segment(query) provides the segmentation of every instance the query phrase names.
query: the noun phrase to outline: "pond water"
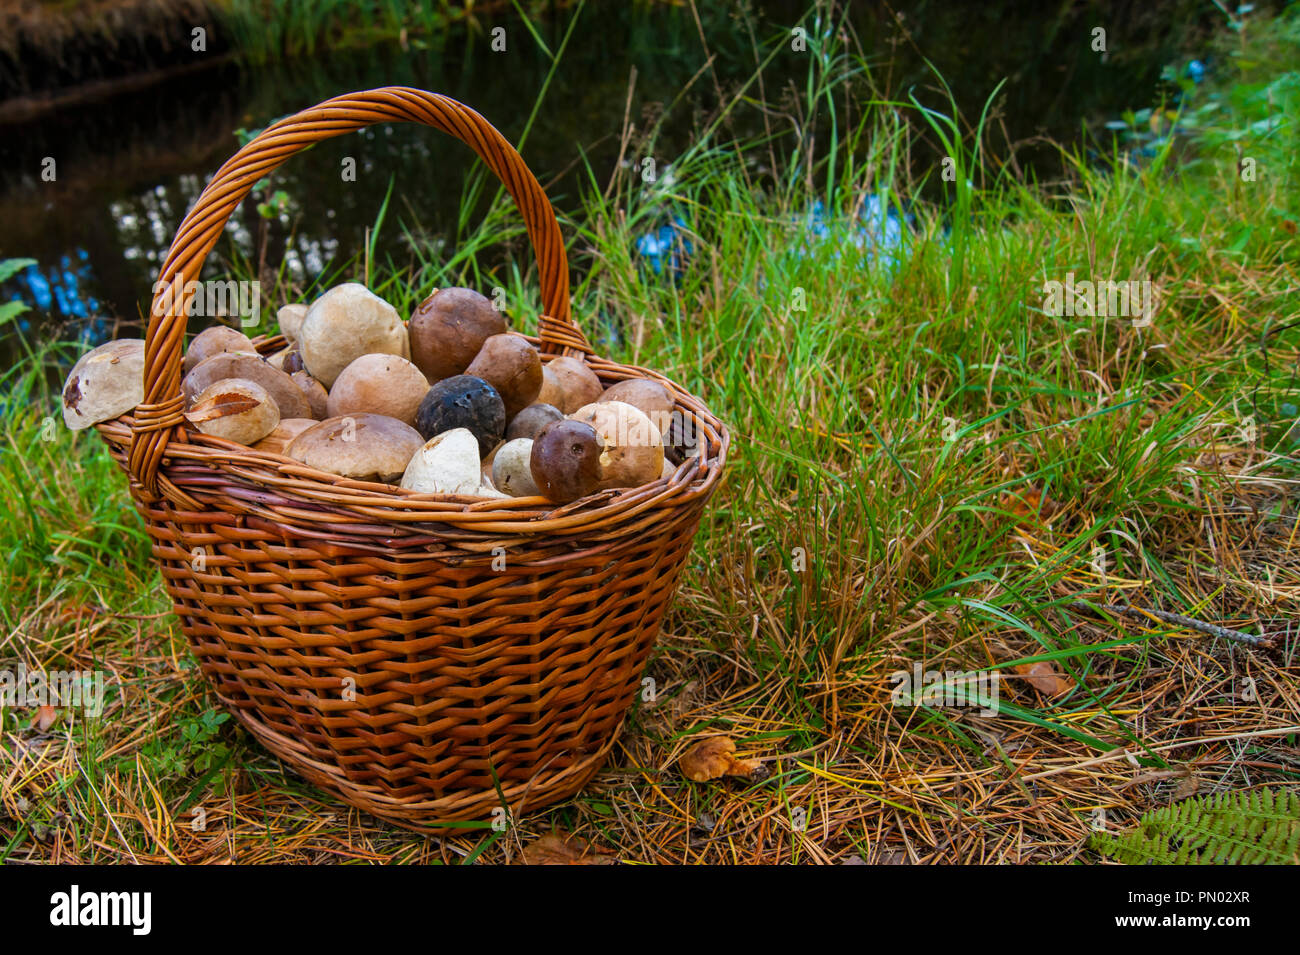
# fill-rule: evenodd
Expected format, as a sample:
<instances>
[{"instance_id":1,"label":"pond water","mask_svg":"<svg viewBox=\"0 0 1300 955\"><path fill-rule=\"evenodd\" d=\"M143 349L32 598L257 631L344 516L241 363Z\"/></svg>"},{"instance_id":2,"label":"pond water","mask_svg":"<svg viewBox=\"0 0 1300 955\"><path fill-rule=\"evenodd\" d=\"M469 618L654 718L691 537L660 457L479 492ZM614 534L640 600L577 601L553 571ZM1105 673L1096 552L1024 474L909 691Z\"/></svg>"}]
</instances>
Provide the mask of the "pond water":
<instances>
[{"instance_id":1,"label":"pond water","mask_svg":"<svg viewBox=\"0 0 1300 955\"><path fill-rule=\"evenodd\" d=\"M21 297L33 309L0 332L0 351L7 367L19 353L18 337L102 341L115 335L138 334L158 267L177 227L212 172L239 147L236 129L257 129L288 113L346 91L404 84L445 93L475 108L517 143L551 64L520 20L505 17L474 27L463 23L428 41L344 51L254 69L228 59L132 92L67 106L0 128L0 258L30 257L38 262L0 287L0 301ZM850 19L878 82L898 94L914 86L929 104L942 106L925 60L930 59L950 85L964 115L973 120L999 81L1008 79L1001 102L1006 132L991 139L994 149L1018 141L1017 162L1045 179L1057 171L1046 138L1078 143L1082 128L1153 100L1162 70L1206 24L1186 13L1195 3L1153 3L1119 16L1106 4L1044 4L1034 1L980 5L916 2L856 5ZM575 209L584 154L603 183L617 157L631 70L636 69L631 116L651 116L679 95L703 64L701 28L716 59L717 86L707 73L668 115L655 155L669 164L717 101L716 87L729 90L755 70L750 34L731 4L701 5L699 26L689 6L607 3L584 8L522 152L560 210ZM334 259L356 253L392 182L394 201L378 242L378 254L405 263L412 254L399 220L427 246L456 235L468 149L430 130L405 124L377 127L319 144L276 172L273 185L287 197L283 216L269 220L267 259L305 286ZM233 217L217 253L253 255L263 219L249 201ZM799 53L779 54L763 76L766 95L776 103L793 82L801 89L808 65ZM758 42L787 36L806 4L777 2L755 13ZM536 26L550 48L558 48L571 11ZM1104 59L1091 48L1092 29L1104 23L1110 52ZM488 30L505 25L508 51L494 54ZM738 112L739 132L759 129L759 113ZM356 158L357 181L340 182L341 161ZM56 159L56 181L42 181L45 158ZM215 253L208 268L223 268Z\"/></svg>"}]
</instances>

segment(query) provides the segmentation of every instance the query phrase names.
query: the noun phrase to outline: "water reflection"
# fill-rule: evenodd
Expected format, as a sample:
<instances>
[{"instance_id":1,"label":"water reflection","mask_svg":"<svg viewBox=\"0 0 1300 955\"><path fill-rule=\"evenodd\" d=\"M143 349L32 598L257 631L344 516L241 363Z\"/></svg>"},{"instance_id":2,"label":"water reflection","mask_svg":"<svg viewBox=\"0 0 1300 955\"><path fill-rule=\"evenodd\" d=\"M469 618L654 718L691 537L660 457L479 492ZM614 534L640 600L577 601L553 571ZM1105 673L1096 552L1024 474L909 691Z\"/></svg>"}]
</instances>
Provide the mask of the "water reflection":
<instances>
[{"instance_id":1,"label":"water reflection","mask_svg":"<svg viewBox=\"0 0 1300 955\"><path fill-rule=\"evenodd\" d=\"M22 298L33 310L22 316L29 333L97 342L113 334L139 334L157 272L179 223L212 173L239 145L235 130L262 127L280 115L349 90L404 84L446 92L488 116L510 141L519 141L552 65L546 54L520 38L504 61L462 25L419 44L326 54L249 72L227 64L97 103L62 109L36 121L0 130L0 258L32 257L41 264L4 284L0 299ZM1178 41L1171 26L1192 1L1158 2L1124 14L1106 13L1114 34L1146 37L1103 65L1079 38L1104 5L1081 3L1065 14L1033 2L999 4L999 11L915 0L892 6L865 4L852 7L865 61L899 90L915 88L923 100L934 93L927 55L950 82L964 114L976 116L996 82L1009 76L1001 118L1008 142L1027 143L1042 135L1075 138L1082 117L1108 118L1148 100ZM268 188L285 196L265 217L251 201L236 209L202 279L226 270L235 257L254 260L264 242L268 268L280 269L306 294L323 271L360 249L391 182L393 202L375 253L399 266L453 249L462 225L461 184L470 162L466 147L429 130L405 124L381 126L318 143L273 174ZM631 67L637 68L631 115L643 135L664 105L675 100L704 63L695 15L686 7L603 4L586 8L530 130L523 154L561 210L574 209L585 158L602 182L618 156ZM754 70L750 37L730 4L699 8L719 87L730 91ZM662 169L697 138L699 121L716 103L713 75L695 85L662 126L654 148ZM669 210L639 246L649 267L679 273L690 253ZM903 226L883 205L869 208L848 229L870 254L889 255ZM764 75L767 97L778 104L800 96L808 60L789 54L775 58ZM805 1L770 0L757 36L779 35L804 12ZM763 132L765 118L755 110L737 109L732 131L741 136ZM1052 149L1027 146L1016 153L1021 166L1054 159ZM560 13L538 28L554 50L567 19ZM58 158L58 181L45 183L35 171L50 156ZM356 160L356 182L344 182L339 172L344 159ZM12 336L0 330L6 360L15 356ZM810 213L814 230L841 228ZM507 20L513 36L523 38L527 28ZM398 222L408 227L419 247L414 249Z\"/></svg>"}]
</instances>

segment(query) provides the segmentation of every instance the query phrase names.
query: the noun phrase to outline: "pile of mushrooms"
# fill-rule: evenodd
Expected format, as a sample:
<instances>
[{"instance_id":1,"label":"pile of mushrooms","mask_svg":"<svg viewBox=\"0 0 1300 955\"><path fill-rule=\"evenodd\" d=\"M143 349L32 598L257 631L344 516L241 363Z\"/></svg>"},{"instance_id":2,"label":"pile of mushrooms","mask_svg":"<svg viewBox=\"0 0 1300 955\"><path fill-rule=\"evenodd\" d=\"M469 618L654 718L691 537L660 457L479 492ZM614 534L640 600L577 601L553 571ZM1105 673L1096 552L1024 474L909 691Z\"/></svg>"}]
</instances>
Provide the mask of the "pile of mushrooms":
<instances>
[{"instance_id":1,"label":"pile of mushrooms","mask_svg":"<svg viewBox=\"0 0 1300 955\"><path fill-rule=\"evenodd\" d=\"M347 283L331 289L309 304L286 304L277 315L287 347L265 358L245 334L227 326L212 326L193 337L182 363L185 418L199 432L350 479L386 483L426 494L534 498L563 504L598 491L639 486L670 475L684 455L673 434L674 402L665 386L644 378L627 379L606 388L584 360L565 357L543 363L537 347L508 329L502 315L485 296L466 288L437 289L404 323L394 307L359 283ZM119 339L84 355L69 375L63 394L64 420L77 430L128 413L143 400L144 341Z\"/></svg>"}]
</instances>

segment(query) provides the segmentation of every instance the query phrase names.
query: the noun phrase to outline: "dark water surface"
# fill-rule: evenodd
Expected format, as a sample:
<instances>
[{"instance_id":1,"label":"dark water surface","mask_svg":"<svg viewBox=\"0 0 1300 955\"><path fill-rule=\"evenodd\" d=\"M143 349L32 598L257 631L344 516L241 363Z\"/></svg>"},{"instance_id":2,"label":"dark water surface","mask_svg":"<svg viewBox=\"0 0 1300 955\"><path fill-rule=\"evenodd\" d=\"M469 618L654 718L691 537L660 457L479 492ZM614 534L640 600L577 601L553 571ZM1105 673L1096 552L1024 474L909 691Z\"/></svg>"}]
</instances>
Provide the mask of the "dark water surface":
<instances>
[{"instance_id":1,"label":"dark water surface","mask_svg":"<svg viewBox=\"0 0 1300 955\"><path fill-rule=\"evenodd\" d=\"M0 287L0 301L22 297L33 309L0 333L0 351L7 367L18 354L17 336L102 341L115 334L141 334L137 318L147 310L153 281L176 228L214 170L239 147L235 129L253 129L339 93L388 85L408 85L445 93L475 108L517 143L551 64L519 19L502 18L406 45L339 51L266 67L244 67L228 60L131 92L53 110L21 123L0 123L0 258L34 258L39 263ZM1054 153L1040 138L1078 143L1084 126L1149 103L1158 94L1160 70L1212 24L1202 3L951 3L857 4L850 17L878 83L898 95L914 85L927 103L942 108L925 58L936 64L971 122L999 81L1008 79L1001 101L1006 131L990 138L995 150L1017 141L1016 161L1044 178L1055 174ZM404 124L378 127L320 143L276 172L272 185L289 197L286 211L269 224L267 260L274 268L282 260L297 283L308 286L332 259L357 253L392 181L394 200L378 243L379 255L403 264L413 256L399 219L430 249L438 237L454 241L470 153L465 147L429 129ZM605 3L584 9L522 152L560 210L575 210L583 154L603 184L617 157L631 69L637 70L631 117L640 121L674 100L706 61L691 7ZM755 71L750 35L732 4L704 4L699 15L724 92ZM705 73L672 112L655 149L658 164L671 163L718 101L713 77ZM235 252L253 257L263 222L252 201L243 203L208 265L221 271ZM774 103L804 88L807 55L780 53L764 74L765 95ZM775 2L754 9L758 42L787 36L806 4ZM551 50L559 47L570 12L536 26ZM1110 53L1104 59L1091 48L1092 28L1103 24ZM738 133L761 129L757 110L737 113ZM505 26L508 52L492 52L490 29ZM339 181L343 157L356 158L357 182ZM57 180L45 183L40 176L45 157L56 159Z\"/></svg>"}]
</instances>

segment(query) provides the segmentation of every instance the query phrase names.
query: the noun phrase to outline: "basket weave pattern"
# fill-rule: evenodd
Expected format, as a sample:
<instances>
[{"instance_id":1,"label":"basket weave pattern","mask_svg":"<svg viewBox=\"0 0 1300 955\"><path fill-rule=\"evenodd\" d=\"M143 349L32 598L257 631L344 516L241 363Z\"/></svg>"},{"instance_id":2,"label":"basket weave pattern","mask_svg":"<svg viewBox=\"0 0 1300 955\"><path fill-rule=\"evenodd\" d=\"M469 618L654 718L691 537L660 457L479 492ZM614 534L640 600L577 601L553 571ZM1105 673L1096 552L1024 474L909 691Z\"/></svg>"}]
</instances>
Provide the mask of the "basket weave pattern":
<instances>
[{"instance_id":1,"label":"basket weave pattern","mask_svg":"<svg viewBox=\"0 0 1300 955\"><path fill-rule=\"evenodd\" d=\"M146 338L145 402L133 413L97 427L126 472L184 634L219 699L262 744L311 781L369 812L414 829L488 818L503 800L514 814L571 797L601 767L640 688L640 677L708 499L720 480L729 439L724 426L681 387L654 372L598 358L570 320L567 262L550 203L518 155L482 117L452 100L418 90L392 88L342 96L282 121L253 140L219 170L179 229L159 279L175 290L174 309L152 316ZM559 508L535 498L496 500L423 495L383 485L348 480L190 430L181 416L180 360L185 331L183 282L197 277L227 218L258 178L313 141L384 120L424 122L468 142L507 186L523 214L539 265L543 302L537 344L544 360L581 354L606 385L633 376L662 382L697 435L700 449L670 477L639 488L603 492ZM256 343L265 355L284 345L277 336Z\"/></svg>"}]
</instances>

